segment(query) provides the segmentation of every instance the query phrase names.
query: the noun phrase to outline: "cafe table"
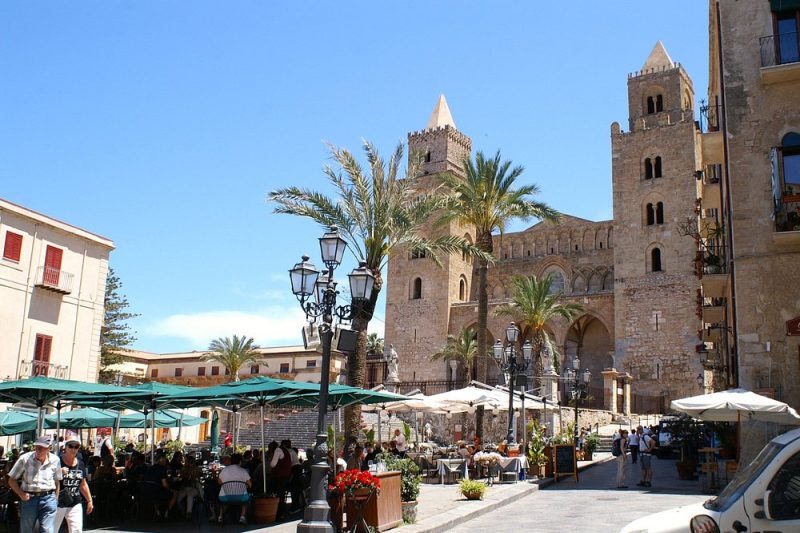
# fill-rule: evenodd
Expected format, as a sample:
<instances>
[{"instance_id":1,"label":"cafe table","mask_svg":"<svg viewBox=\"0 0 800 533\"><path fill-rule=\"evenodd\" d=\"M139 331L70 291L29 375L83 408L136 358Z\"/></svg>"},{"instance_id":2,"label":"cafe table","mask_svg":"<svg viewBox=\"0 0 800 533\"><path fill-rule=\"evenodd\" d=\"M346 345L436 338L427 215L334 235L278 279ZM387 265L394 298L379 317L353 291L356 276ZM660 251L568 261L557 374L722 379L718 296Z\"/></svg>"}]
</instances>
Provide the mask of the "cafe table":
<instances>
[{"instance_id":1,"label":"cafe table","mask_svg":"<svg viewBox=\"0 0 800 533\"><path fill-rule=\"evenodd\" d=\"M446 475L454 474L463 472L464 479L468 479L467 461L462 458L453 458L449 459L437 459L437 467L440 477L441 484L444 484L444 480Z\"/></svg>"}]
</instances>

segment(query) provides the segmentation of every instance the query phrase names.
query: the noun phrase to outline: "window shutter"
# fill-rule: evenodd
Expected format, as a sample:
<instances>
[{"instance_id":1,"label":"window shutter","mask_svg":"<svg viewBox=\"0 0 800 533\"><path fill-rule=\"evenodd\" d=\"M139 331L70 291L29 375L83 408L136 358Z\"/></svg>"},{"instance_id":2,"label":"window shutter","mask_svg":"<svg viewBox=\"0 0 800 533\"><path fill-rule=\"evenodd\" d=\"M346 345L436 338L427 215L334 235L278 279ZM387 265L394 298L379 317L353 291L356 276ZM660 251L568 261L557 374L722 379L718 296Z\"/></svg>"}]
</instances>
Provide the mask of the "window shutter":
<instances>
[{"instance_id":1,"label":"window shutter","mask_svg":"<svg viewBox=\"0 0 800 533\"><path fill-rule=\"evenodd\" d=\"M779 149L774 146L771 150L772 182L773 202L773 208L771 217L774 222L778 213L782 207L782 191L779 167Z\"/></svg>"},{"instance_id":2,"label":"window shutter","mask_svg":"<svg viewBox=\"0 0 800 533\"><path fill-rule=\"evenodd\" d=\"M21 257L22 235L7 230L6 234L3 254L3 258L14 261L19 262Z\"/></svg>"}]
</instances>

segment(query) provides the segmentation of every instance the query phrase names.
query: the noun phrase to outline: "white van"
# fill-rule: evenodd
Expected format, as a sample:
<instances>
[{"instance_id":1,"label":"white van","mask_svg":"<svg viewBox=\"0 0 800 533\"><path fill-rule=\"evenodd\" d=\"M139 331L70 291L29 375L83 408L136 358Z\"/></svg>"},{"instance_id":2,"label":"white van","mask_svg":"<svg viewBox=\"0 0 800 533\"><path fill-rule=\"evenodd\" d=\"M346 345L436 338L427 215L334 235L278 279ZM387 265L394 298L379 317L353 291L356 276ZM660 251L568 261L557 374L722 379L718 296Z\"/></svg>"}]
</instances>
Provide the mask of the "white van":
<instances>
[{"instance_id":1,"label":"white van","mask_svg":"<svg viewBox=\"0 0 800 533\"><path fill-rule=\"evenodd\" d=\"M621 533L675 533L680 532L703 533L738 532L800 532L800 429L795 429L776 438L766 445L754 460L744 468L739 470L736 475L718 496L707 501L654 514L635 520L623 528Z\"/></svg>"}]
</instances>

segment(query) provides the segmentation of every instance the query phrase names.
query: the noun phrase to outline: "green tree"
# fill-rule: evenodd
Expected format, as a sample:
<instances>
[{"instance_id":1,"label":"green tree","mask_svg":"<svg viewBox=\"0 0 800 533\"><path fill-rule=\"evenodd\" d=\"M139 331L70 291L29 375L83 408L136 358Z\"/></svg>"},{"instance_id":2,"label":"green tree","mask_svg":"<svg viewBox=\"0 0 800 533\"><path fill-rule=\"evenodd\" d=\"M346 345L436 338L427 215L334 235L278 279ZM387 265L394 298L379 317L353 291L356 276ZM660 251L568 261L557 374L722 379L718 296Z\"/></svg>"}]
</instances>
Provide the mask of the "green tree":
<instances>
[{"instance_id":1,"label":"green tree","mask_svg":"<svg viewBox=\"0 0 800 533\"><path fill-rule=\"evenodd\" d=\"M366 345L368 354L383 354L384 350L384 340L381 336L380 338L377 333L370 333L367 337Z\"/></svg>"},{"instance_id":2,"label":"green tree","mask_svg":"<svg viewBox=\"0 0 800 533\"><path fill-rule=\"evenodd\" d=\"M470 328L461 328L457 335L448 335L445 347L431 357L431 361L458 361L463 365L467 381L472 380L472 370L477 352L477 339L475 331Z\"/></svg>"},{"instance_id":3,"label":"green tree","mask_svg":"<svg viewBox=\"0 0 800 533\"><path fill-rule=\"evenodd\" d=\"M495 311L495 315L512 317L518 323L522 333L522 338L530 338L533 349L534 364L533 372L537 382L536 387L540 386L539 379L543 372L542 354L546 346L550 350L555 360L556 355L552 349L554 344L545 328L546 323L553 318L559 317L570 320L579 313L583 311L583 307L575 303L561 303L563 292L552 290L552 277L548 274L545 278L539 279L535 276L516 276L511 279L512 290L510 303L499 306Z\"/></svg>"},{"instance_id":4,"label":"green tree","mask_svg":"<svg viewBox=\"0 0 800 533\"><path fill-rule=\"evenodd\" d=\"M515 219L527 220L532 217L557 222L561 216L558 212L544 203L531 200L540 191L535 184L516 186L516 182L525 169L521 166L511 167L511 161L502 161L498 150L493 158L487 158L479 150L474 159L464 158L465 177L452 174L443 174L443 184L452 191L446 203L445 213L440 222L445 224L454 221L475 230L475 246L486 255L477 259L478 287L477 363L479 380L486 380L489 349L487 338L488 306L488 292L487 271L493 252L493 232L498 231L502 236L508 223Z\"/></svg>"},{"instance_id":5,"label":"green tree","mask_svg":"<svg viewBox=\"0 0 800 533\"><path fill-rule=\"evenodd\" d=\"M357 260L364 262L376 277L371 301L356 309L352 325L358 336L356 351L348 356L348 385L363 387L366 382L367 329L373 315L376 302L383 285L382 271L391 252L400 249L423 253L439 265L438 253L479 253L468 241L459 236L446 236L430 239L423 238L423 231L430 218L442 206L442 197L438 192L426 193L417 189L415 178L419 173L420 158L411 157L403 176L401 169L404 157L404 146L399 142L387 163L372 144L365 140L363 148L369 165L365 171L350 151L329 144L330 153L338 168L326 165L324 172L335 191L334 196L296 187L280 189L269 194L268 199L277 204L273 212L309 218L324 227L337 226ZM345 408L345 433L349 437L358 435L360 423L360 405Z\"/></svg>"},{"instance_id":6,"label":"green tree","mask_svg":"<svg viewBox=\"0 0 800 533\"><path fill-rule=\"evenodd\" d=\"M209 352L202 356L202 359L221 363L227 370L234 381L239 381L239 369L246 364L261 363L262 355L258 352L259 346L255 345L252 337L232 335L233 337L218 338L212 341L209 346Z\"/></svg>"},{"instance_id":7,"label":"green tree","mask_svg":"<svg viewBox=\"0 0 800 533\"><path fill-rule=\"evenodd\" d=\"M140 315L128 311L129 303L126 296L120 293L122 287L122 283L115 273L113 268L109 268L109 272L106 280L104 302L104 320L100 335L101 358L100 363L100 382L110 382L114 377L114 373L107 368L112 365L124 362L124 352L129 349L137 339L126 322Z\"/></svg>"}]
</instances>

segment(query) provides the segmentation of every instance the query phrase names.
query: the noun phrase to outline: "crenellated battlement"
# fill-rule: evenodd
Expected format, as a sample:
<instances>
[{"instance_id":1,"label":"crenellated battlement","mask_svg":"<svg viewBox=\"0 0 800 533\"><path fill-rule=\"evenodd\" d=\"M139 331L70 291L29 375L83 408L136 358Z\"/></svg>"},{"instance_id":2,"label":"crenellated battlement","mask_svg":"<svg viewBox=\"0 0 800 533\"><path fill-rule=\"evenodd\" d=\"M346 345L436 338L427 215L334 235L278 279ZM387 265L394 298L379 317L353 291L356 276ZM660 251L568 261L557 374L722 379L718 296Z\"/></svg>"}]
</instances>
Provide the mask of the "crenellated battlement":
<instances>
[{"instance_id":1,"label":"crenellated battlement","mask_svg":"<svg viewBox=\"0 0 800 533\"><path fill-rule=\"evenodd\" d=\"M408 133L408 138L409 144L413 143L427 143L431 142L436 138L440 138L444 132L448 140L460 146L467 151L471 151L471 139L450 125L445 125L432 128L428 128Z\"/></svg>"}]
</instances>

